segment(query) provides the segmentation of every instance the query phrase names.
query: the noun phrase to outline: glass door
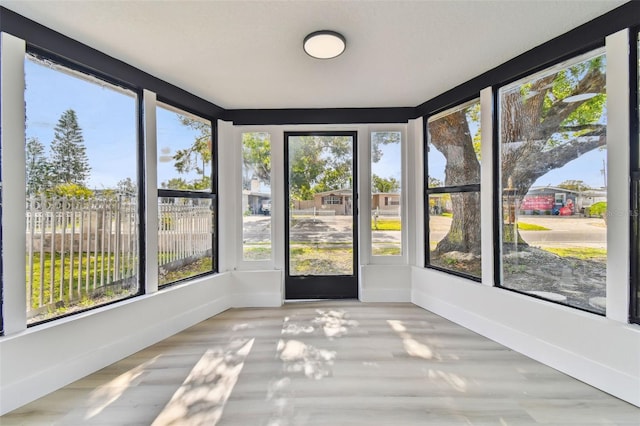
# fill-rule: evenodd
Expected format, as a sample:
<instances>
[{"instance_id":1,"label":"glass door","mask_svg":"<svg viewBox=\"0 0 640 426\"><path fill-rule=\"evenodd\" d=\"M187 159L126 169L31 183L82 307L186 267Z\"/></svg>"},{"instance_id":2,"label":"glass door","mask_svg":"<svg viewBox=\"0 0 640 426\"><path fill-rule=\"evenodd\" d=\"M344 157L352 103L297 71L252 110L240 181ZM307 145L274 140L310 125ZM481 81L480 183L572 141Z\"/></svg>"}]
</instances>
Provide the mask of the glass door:
<instances>
[{"instance_id":1,"label":"glass door","mask_svg":"<svg viewBox=\"0 0 640 426\"><path fill-rule=\"evenodd\" d=\"M285 136L286 186L286 260L285 299L321 299L358 298L357 271L357 220L356 165L356 132L286 132Z\"/></svg>"}]
</instances>

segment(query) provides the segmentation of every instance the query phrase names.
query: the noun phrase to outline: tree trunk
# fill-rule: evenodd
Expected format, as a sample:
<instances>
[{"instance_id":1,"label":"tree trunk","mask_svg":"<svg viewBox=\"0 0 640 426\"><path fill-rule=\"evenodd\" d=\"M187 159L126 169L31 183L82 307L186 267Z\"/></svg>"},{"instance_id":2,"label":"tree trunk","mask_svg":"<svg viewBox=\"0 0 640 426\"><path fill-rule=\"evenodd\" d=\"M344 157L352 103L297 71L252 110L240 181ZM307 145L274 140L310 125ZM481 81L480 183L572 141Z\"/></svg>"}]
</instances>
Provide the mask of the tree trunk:
<instances>
[{"instance_id":1,"label":"tree trunk","mask_svg":"<svg viewBox=\"0 0 640 426\"><path fill-rule=\"evenodd\" d=\"M445 175L445 186L452 186L472 184L480 184L480 165L473 147L473 140L466 117L466 110L459 110L429 123L430 143L446 157ZM474 192L456 193L451 193L452 221L449 231L436 247L435 253L440 254L453 251L476 254L480 254L480 192Z\"/></svg>"},{"instance_id":2,"label":"tree trunk","mask_svg":"<svg viewBox=\"0 0 640 426\"><path fill-rule=\"evenodd\" d=\"M437 245L435 249L435 254L439 255L447 252L456 251L467 253L480 254L481 249L480 226L480 192L468 192L466 193L455 193L451 194L451 199L453 214L451 226L448 233Z\"/></svg>"}]
</instances>

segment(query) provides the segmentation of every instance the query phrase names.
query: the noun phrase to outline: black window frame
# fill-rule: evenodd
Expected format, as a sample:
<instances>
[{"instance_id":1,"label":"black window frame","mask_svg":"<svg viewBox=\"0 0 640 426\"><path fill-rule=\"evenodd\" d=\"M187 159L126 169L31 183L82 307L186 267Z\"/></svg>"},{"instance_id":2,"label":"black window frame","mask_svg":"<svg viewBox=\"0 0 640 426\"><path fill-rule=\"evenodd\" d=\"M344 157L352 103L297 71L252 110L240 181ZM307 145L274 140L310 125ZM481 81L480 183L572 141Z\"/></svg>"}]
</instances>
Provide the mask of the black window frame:
<instances>
[{"instance_id":1,"label":"black window frame","mask_svg":"<svg viewBox=\"0 0 640 426\"><path fill-rule=\"evenodd\" d=\"M482 282L482 278L477 276L431 264L430 235L430 231L429 220L431 214L429 206L429 195L435 194L478 193L481 197L481 183L447 186L429 187L429 163L428 159L429 151L429 132L428 127L430 118L446 111L455 109L464 105L480 101L479 93L476 93L471 96L461 99L446 106L423 116L423 152L424 180L423 184L424 190L424 210L423 214L424 220L424 256L425 268L443 272L477 282Z\"/></svg>"},{"instance_id":2,"label":"black window frame","mask_svg":"<svg viewBox=\"0 0 640 426\"><path fill-rule=\"evenodd\" d=\"M138 287L136 292L127 296L63 314L26 324L28 328L55 321L96 309L122 302L146 294L146 277L145 273L146 245L145 223L144 192L145 177L144 172L144 144L140 141L144 141L143 101L143 90L107 74L98 71L81 63L54 53L27 42L25 50L25 59L29 55L52 62L71 71L98 79L110 85L115 86L134 93L136 97L136 135L138 202L137 220L138 224L138 251L139 255L138 262L137 281Z\"/></svg>"},{"instance_id":3,"label":"black window frame","mask_svg":"<svg viewBox=\"0 0 640 426\"><path fill-rule=\"evenodd\" d=\"M639 60L640 38L640 26L630 29L629 36L629 100L630 122L630 176L631 180L630 191L630 269L629 323L640 324L640 104L640 64Z\"/></svg>"},{"instance_id":4,"label":"black window frame","mask_svg":"<svg viewBox=\"0 0 640 426\"><path fill-rule=\"evenodd\" d=\"M143 202L147 193L145 182L145 152L144 89L154 92L158 98L164 98L168 104L174 105L188 112L208 119L212 124L212 149L217 155L217 119L222 118L227 114L227 110L217 105L113 57L24 17L0 5L0 31L24 40L27 53L32 53L49 59L67 68L99 79L107 83L134 92L137 99L136 108L138 172L137 170L139 204L138 211L139 241L138 292L129 296L45 320L25 325L30 327L124 301L146 293L146 235L145 206ZM215 253L213 271L218 272L218 247L217 180L212 178L212 189L215 207L214 238L213 252ZM4 336L4 282L0 280L0 336ZM216 162L212 166L212 173L217 174L217 156L213 156ZM0 274L4 264L0 258ZM0 218L2 207L0 202Z\"/></svg>"},{"instance_id":5,"label":"black window frame","mask_svg":"<svg viewBox=\"0 0 640 426\"><path fill-rule=\"evenodd\" d=\"M172 100L158 95L157 97L156 108L162 108L159 103L165 104L170 107L184 112L197 117L204 121L208 122L211 127L211 176L210 174L211 187L207 190L198 191L192 190L182 190L159 188L158 186L157 195L158 199L167 197L168 198L211 199L211 207L213 215L212 244L212 267L210 271L192 275L184 278L161 285L158 282L158 290L161 291L172 286L193 280L201 277L213 275L219 272L219 264L218 260L219 248L219 240L218 236L219 224L218 191L218 136L217 121L215 118L188 107Z\"/></svg>"},{"instance_id":6,"label":"black window frame","mask_svg":"<svg viewBox=\"0 0 640 426\"><path fill-rule=\"evenodd\" d=\"M502 282L502 257L503 249L502 238L503 192L501 188L501 157L500 134L500 89L513 83L531 76L562 63L593 51L605 48L604 53L606 57L606 36L596 41L578 46L568 44L565 51L553 59L535 66L497 84L492 87L492 109L493 139L494 143L492 148L493 170L493 186L494 190L493 199L493 258L494 286L498 288L569 308L599 316L606 317L606 313L600 313L577 306L553 300L520 290L504 286Z\"/></svg>"}]
</instances>

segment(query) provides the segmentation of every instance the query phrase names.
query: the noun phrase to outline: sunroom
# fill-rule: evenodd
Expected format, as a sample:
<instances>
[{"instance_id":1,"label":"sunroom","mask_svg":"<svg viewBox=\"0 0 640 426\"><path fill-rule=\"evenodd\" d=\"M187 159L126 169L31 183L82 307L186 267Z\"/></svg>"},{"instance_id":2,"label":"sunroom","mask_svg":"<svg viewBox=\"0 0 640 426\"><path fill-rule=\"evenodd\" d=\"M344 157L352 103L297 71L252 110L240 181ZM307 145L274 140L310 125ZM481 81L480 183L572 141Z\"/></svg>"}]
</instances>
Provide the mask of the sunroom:
<instances>
[{"instance_id":1,"label":"sunroom","mask_svg":"<svg viewBox=\"0 0 640 426\"><path fill-rule=\"evenodd\" d=\"M273 308L333 301L378 306L397 304L421 308L640 408L640 152L639 101L640 3L619 1L541 2L116 2L0 1L1 264L0 414L5 414L232 308ZM312 35L341 44L334 58L316 57L306 48ZM401 337L403 332L390 318L389 327Z\"/></svg>"}]
</instances>

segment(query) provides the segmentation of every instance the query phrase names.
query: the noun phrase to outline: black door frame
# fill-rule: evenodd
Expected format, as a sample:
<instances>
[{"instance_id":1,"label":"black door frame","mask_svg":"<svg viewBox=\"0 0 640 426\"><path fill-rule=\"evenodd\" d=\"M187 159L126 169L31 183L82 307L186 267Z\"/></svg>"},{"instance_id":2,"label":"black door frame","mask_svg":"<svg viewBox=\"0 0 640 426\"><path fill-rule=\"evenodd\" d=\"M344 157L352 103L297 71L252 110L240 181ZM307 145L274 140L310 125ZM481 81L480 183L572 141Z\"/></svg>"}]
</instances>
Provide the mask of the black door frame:
<instances>
[{"instance_id":1,"label":"black door frame","mask_svg":"<svg viewBox=\"0 0 640 426\"><path fill-rule=\"evenodd\" d=\"M297 131L293 132L284 132L285 188L284 206L286 230L285 235L285 300L313 299L335 299L358 298L358 213L357 168L357 131ZM312 275L290 276L290 232L289 225L290 221L289 168L289 138L292 136L351 136L353 141L352 152L352 182L353 195L352 199L353 245L353 275Z\"/></svg>"}]
</instances>

